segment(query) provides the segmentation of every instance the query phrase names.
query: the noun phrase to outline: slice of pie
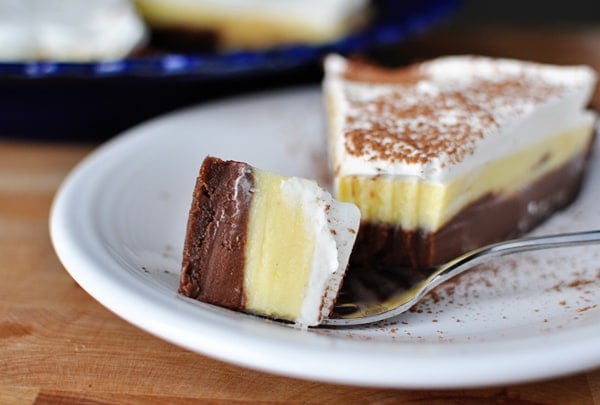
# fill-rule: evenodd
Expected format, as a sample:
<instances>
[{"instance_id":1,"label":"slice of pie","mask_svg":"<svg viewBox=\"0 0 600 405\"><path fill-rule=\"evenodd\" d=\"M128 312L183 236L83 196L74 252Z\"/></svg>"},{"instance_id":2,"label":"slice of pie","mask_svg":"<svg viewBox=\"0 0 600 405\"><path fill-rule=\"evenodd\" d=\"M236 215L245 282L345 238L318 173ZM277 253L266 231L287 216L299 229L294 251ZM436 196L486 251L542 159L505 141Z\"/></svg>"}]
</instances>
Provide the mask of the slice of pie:
<instances>
[{"instance_id":1,"label":"slice of pie","mask_svg":"<svg viewBox=\"0 0 600 405\"><path fill-rule=\"evenodd\" d=\"M324 85L329 127L330 159L335 173L334 188L337 199L355 203L361 208L362 222L352 262L362 266L427 267L441 263L477 247L524 233L573 201L579 192L593 141L595 114L585 109L595 88L596 76L592 69L582 66L561 67L512 60L470 56L444 57L398 69L386 69L332 55L326 60Z\"/></svg>"}]
</instances>

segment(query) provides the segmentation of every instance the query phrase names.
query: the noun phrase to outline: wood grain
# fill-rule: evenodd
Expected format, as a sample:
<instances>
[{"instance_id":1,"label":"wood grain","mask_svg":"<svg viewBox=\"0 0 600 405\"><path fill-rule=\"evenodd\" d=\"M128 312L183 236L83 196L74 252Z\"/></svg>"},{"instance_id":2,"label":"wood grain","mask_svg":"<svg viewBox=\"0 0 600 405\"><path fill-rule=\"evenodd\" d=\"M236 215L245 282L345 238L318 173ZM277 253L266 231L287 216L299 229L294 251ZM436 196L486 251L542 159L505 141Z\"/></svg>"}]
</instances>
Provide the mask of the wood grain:
<instances>
[{"instance_id":1,"label":"wood grain","mask_svg":"<svg viewBox=\"0 0 600 405\"><path fill-rule=\"evenodd\" d=\"M3 141L0 146L0 403L37 404L73 403L100 404L108 403L137 404L206 402L215 403L375 403L477 404L484 403L548 404L600 404L600 369L558 379L512 386L481 389L432 391L381 389L336 385L277 376L238 367L189 352L158 339L126 323L97 303L70 278L54 254L48 232L48 215L54 193L67 172L96 146ZM552 34L552 47L548 47L548 34L491 31L477 37L469 33L452 31L422 38L398 50L398 54L419 53L409 48L419 46L421 55L466 51L518 57L530 56L547 62L590 63L600 70L600 32Z\"/></svg>"}]
</instances>

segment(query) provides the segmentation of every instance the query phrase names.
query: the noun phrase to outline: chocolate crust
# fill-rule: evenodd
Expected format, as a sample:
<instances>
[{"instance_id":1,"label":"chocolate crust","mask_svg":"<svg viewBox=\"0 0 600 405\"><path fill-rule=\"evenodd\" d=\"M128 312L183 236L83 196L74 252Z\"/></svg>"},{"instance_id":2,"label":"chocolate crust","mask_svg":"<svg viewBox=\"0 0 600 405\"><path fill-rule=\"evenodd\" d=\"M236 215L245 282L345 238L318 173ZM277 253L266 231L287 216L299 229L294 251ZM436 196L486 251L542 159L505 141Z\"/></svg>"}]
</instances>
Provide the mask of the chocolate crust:
<instances>
[{"instance_id":1,"label":"chocolate crust","mask_svg":"<svg viewBox=\"0 0 600 405\"><path fill-rule=\"evenodd\" d=\"M407 231L397 226L387 224L362 222L351 257L350 269L405 268L422 269L441 264L475 248L519 236L529 231L550 217L553 213L570 205L579 194L586 166L590 156L591 144L588 152L579 154L564 165L547 174L516 194L508 196L488 194L466 207L436 232L428 232L421 229Z\"/></svg>"},{"instance_id":2,"label":"chocolate crust","mask_svg":"<svg viewBox=\"0 0 600 405\"><path fill-rule=\"evenodd\" d=\"M222 160L212 157L207 157L202 164L196 183L189 215L183 253L179 292L189 297L213 304L233 309L244 308L244 282L245 248L247 240L247 231L254 179L252 168L244 163Z\"/></svg>"}]
</instances>

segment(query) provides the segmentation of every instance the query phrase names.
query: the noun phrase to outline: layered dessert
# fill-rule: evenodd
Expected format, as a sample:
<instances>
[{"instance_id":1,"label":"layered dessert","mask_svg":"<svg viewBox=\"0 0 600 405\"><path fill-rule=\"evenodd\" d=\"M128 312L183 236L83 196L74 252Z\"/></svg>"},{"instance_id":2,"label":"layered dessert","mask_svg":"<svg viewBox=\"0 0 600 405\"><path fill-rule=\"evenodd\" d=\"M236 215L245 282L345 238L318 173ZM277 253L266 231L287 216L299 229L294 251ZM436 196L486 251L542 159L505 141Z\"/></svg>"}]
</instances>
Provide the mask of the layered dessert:
<instances>
[{"instance_id":1,"label":"layered dessert","mask_svg":"<svg viewBox=\"0 0 600 405\"><path fill-rule=\"evenodd\" d=\"M595 88L596 75L590 68L582 66L561 67L503 59L468 56L444 57L398 69L386 69L332 55L326 59L324 89L328 114L330 159L335 173L334 188L336 198L357 204L363 217L352 261L353 265L425 268L439 264L477 247L527 232L556 211L572 203L580 189L594 134L595 114L585 109Z\"/></svg>"},{"instance_id":2,"label":"layered dessert","mask_svg":"<svg viewBox=\"0 0 600 405\"><path fill-rule=\"evenodd\" d=\"M51 60L81 62L92 61L115 60L125 57L144 45L146 38L146 28L134 7L128 0L0 0L0 61L12 61Z\"/></svg>"},{"instance_id":3,"label":"layered dessert","mask_svg":"<svg viewBox=\"0 0 600 405\"><path fill-rule=\"evenodd\" d=\"M202 164L193 194L186 232L179 292L187 296L211 304L293 322L302 326L316 325L331 312L345 273L349 257L359 226L359 210L352 204L337 202L313 181L292 177L285 177L255 168L245 163L207 157Z\"/></svg>"},{"instance_id":4,"label":"layered dessert","mask_svg":"<svg viewBox=\"0 0 600 405\"><path fill-rule=\"evenodd\" d=\"M135 0L138 9L152 30L154 44L172 49L179 49L184 51L205 50L209 48L220 50L237 49L259 49L293 43L321 43L335 40L366 22L367 14L368 0Z\"/></svg>"}]
</instances>

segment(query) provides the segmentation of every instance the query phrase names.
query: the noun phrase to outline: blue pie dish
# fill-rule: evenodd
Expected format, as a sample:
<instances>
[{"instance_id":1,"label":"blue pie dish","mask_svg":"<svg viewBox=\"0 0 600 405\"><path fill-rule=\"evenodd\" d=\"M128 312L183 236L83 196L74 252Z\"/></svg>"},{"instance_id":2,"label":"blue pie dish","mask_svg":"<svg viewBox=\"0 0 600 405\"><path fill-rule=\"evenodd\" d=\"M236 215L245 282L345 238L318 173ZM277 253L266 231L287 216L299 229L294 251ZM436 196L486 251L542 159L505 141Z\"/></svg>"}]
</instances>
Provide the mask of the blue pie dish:
<instances>
[{"instance_id":1,"label":"blue pie dish","mask_svg":"<svg viewBox=\"0 0 600 405\"><path fill-rule=\"evenodd\" d=\"M242 92L319 80L321 60L327 53L358 54L380 47L397 43L423 32L449 16L460 6L461 0L374 0L376 14L371 24L361 31L335 42L314 46L298 44L255 52L239 52L190 54L162 53L157 55L134 57L116 61L87 63L73 63L49 61L18 63L0 63L0 136L14 138L84 141L104 139L149 118L180 107Z\"/></svg>"}]
</instances>

